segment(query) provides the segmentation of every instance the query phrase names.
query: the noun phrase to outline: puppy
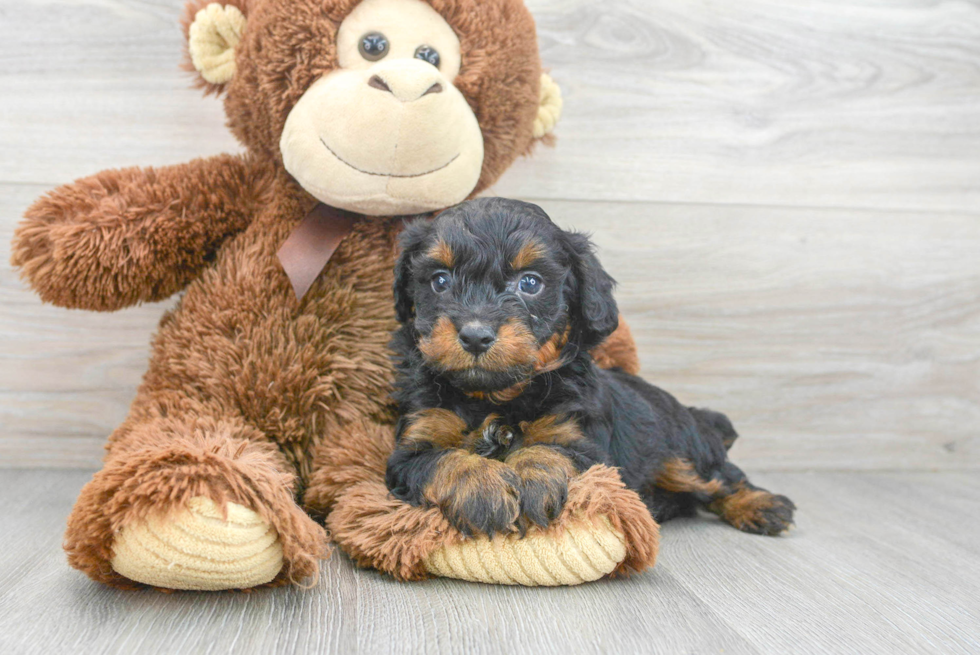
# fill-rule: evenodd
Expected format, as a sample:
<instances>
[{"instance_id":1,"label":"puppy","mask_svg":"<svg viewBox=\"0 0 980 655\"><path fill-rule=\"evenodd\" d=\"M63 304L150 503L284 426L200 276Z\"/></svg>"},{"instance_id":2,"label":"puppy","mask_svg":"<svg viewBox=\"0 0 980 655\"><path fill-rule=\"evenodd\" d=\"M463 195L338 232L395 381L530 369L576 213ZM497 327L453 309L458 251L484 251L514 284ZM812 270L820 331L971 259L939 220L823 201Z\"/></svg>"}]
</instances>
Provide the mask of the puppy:
<instances>
[{"instance_id":1,"label":"puppy","mask_svg":"<svg viewBox=\"0 0 980 655\"><path fill-rule=\"evenodd\" d=\"M393 495L414 505L439 507L451 524L465 534L524 531L532 524L545 526L562 512L569 478L599 463L617 467L625 484L641 495L657 522L706 508L740 530L776 536L791 525L795 505L787 498L755 487L726 456L737 434L724 414L683 406L669 394L622 370L599 370L588 352L614 331L619 321L611 277L602 269L586 236L560 230L538 206L518 201L494 198L469 201L441 213L436 219L413 222L403 234L394 287L396 310L401 326L392 340L398 366L395 397L401 413L394 451L387 464L386 482Z\"/></svg>"}]
</instances>

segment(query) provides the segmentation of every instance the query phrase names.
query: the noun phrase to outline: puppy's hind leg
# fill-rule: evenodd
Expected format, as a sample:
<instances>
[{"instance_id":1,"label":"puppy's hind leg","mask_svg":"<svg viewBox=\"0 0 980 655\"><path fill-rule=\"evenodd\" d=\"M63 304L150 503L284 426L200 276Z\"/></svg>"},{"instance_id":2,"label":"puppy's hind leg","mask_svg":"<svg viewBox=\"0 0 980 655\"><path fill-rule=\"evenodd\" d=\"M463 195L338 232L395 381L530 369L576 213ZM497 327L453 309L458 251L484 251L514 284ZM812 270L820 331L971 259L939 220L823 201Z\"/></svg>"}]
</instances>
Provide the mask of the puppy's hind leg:
<instances>
[{"instance_id":1,"label":"puppy's hind leg","mask_svg":"<svg viewBox=\"0 0 980 655\"><path fill-rule=\"evenodd\" d=\"M788 529L793 522L793 514L796 506L788 497L776 494L755 486L750 482L744 472L731 462L727 460L720 471L720 476L724 483L724 493L715 499L708 505L708 509L739 530L756 534L775 536Z\"/></svg>"},{"instance_id":2,"label":"puppy's hind leg","mask_svg":"<svg viewBox=\"0 0 980 655\"><path fill-rule=\"evenodd\" d=\"M786 496L774 494L751 483L743 471L729 461L725 461L711 476L703 476L688 459L668 459L656 480L656 486L667 491L692 495L706 508L737 529L750 533L774 536L786 531L793 522L794 503Z\"/></svg>"},{"instance_id":3,"label":"puppy's hind leg","mask_svg":"<svg viewBox=\"0 0 980 655\"><path fill-rule=\"evenodd\" d=\"M717 436L723 444L726 451L731 448L738 436L731 421L723 414L709 409L689 407L688 410L695 420L701 434L713 434Z\"/></svg>"}]
</instances>

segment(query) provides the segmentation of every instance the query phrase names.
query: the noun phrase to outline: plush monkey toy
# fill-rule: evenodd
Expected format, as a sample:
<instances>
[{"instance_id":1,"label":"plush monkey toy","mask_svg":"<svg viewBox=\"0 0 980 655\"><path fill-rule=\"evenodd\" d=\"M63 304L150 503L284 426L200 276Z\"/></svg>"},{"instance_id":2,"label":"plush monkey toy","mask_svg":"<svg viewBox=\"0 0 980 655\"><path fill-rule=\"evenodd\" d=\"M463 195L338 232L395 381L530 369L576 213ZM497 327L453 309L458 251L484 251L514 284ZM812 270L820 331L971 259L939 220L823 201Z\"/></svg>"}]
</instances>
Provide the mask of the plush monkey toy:
<instances>
[{"instance_id":1,"label":"plush monkey toy","mask_svg":"<svg viewBox=\"0 0 980 655\"><path fill-rule=\"evenodd\" d=\"M174 589L229 589L302 580L315 574L327 548L327 532L314 518L326 518L333 539L359 562L408 580L434 574L525 584L567 584L651 564L655 555L657 528L637 496L623 488L613 470L596 468L573 481L567 510L552 527L523 539L465 539L450 529L437 510L407 506L389 497L383 483L384 462L393 445L388 340L395 325L391 289L399 216L440 210L481 192L552 130L561 107L557 88L541 70L532 18L520 0L238 0L210 4L196 0L187 7L188 63L207 92L223 93L229 127L247 150L242 156L221 155L170 167L109 170L56 189L31 206L15 236L12 260L43 300L69 308L110 311L184 292L175 309L164 317L154 340L150 364L125 422L110 435L103 467L83 489L69 519L65 545L70 564L100 582L126 588L139 583ZM637 367L631 338L623 331L599 355L607 364Z\"/></svg>"}]
</instances>

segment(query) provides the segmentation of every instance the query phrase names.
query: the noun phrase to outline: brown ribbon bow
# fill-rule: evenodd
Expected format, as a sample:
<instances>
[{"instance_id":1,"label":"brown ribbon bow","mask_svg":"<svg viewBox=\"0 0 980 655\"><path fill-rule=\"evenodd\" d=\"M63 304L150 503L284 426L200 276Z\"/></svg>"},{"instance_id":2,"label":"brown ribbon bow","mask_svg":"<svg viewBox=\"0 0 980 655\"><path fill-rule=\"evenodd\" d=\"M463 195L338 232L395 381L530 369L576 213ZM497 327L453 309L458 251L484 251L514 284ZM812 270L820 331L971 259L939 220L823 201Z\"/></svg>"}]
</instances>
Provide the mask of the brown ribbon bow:
<instances>
[{"instance_id":1,"label":"brown ribbon bow","mask_svg":"<svg viewBox=\"0 0 980 655\"><path fill-rule=\"evenodd\" d=\"M319 276L343 239L351 232L356 220L356 215L319 203L302 219L277 252L277 256L290 281L297 299L301 300Z\"/></svg>"}]
</instances>

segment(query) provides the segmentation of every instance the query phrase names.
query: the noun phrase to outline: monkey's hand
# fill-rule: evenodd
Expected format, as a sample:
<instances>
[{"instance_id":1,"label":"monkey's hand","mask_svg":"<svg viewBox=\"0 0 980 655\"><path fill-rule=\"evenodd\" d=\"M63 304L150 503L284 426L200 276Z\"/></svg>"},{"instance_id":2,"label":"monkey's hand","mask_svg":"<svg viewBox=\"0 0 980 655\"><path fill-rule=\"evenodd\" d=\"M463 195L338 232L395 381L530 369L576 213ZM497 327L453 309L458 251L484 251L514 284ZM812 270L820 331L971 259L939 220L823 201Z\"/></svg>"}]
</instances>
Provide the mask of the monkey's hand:
<instances>
[{"instance_id":1,"label":"monkey's hand","mask_svg":"<svg viewBox=\"0 0 980 655\"><path fill-rule=\"evenodd\" d=\"M11 262L44 300L63 307L111 311L141 302L162 300L183 288L203 270L223 241L246 227L254 214L255 202L262 188L263 172L246 156L220 155L169 167L108 170L57 188L36 201L25 213L25 218L14 234Z\"/></svg>"}]
</instances>

